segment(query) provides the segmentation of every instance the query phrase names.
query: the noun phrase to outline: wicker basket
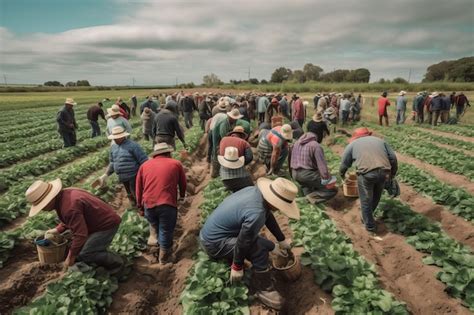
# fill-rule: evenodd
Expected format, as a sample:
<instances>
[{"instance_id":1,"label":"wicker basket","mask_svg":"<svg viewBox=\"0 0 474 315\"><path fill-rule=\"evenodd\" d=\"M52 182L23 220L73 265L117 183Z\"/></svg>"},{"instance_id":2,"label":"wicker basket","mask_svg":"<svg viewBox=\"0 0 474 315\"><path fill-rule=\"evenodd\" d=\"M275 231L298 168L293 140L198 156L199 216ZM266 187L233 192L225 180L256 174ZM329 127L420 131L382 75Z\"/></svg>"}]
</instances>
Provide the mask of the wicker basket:
<instances>
[{"instance_id":1,"label":"wicker basket","mask_svg":"<svg viewBox=\"0 0 474 315\"><path fill-rule=\"evenodd\" d=\"M52 264L61 262L65 260L67 247L67 239L64 242L58 245L41 246L37 244L36 245L37 248L39 261L44 264ZM35 239L40 240L44 238L41 236Z\"/></svg>"}]
</instances>

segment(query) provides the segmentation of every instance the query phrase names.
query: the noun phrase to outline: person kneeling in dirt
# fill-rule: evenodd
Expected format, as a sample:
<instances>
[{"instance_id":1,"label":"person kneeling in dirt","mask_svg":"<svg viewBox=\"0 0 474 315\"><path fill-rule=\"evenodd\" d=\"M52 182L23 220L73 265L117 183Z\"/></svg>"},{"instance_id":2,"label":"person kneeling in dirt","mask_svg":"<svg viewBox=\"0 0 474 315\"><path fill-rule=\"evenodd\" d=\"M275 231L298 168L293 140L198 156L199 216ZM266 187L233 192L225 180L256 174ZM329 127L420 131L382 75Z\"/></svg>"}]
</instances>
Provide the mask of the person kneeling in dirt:
<instances>
[{"instance_id":1,"label":"person kneeling in dirt","mask_svg":"<svg viewBox=\"0 0 474 315\"><path fill-rule=\"evenodd\" d=\"M338 190L335 186L336 178L329 173L323 150L317 140L317 135L312 132L306 133L295 143L290 151L289 162L292 177L300 184L304 195L309 197L312 202L318 203L326 201L332 198L336 195Z\"/></svg>"},{"instance_id":2,"label":"person kneeling in dirt","mask_svg":"<svg viewBox=\"0 0 474 315\"><path fill-rule=\"evenodd\" d=\"M267 175L278 174L288 155L288 143L293 139L293 132L291 126L286 123L285 125L272 128L269 132L262 133L257 147L259 155L259 159L266 165Z\"/></svg>"},{"instance_id":3,"label":"person kneeling in dirt","mask_svg":"<svg viewBox=\"0 0 474 315\"><path fill-rule=\"evenodd\" d=\"M249 164L253 159L253 154L249 143L245 140L248 137L242 126L236 126L228 135L221 140L219 149L220 153L217 158L221 166L220 169L220 175L225 187L233 193L243 188L254 185L251 176L244 166Z\"/></svg>"},{"instance_id":4,"label":"person kneeling in dirt","mask_svg":"<svg viewBox=\"0 0 474 315\"><path fill-rule=\"evenodd\" d=\"M58 235L68 229L72 230L73 239L64 266L65 270L79 261L89 264L94 264L104 267L112 273L120 272L124 262L119 255L106 251L112 241L119 227L121 220L112 207L97 197L84 190L74 187L62 189L62 182L59 178L50 182L36 181L26 191L26 200L32 204L29 214L30 217L37 215L41 210L48 211L55 210L61 222L57 227L47 231L45 235Z\"/></svg>"},{"instance_id":5,"label":"person kneeling in dirt","mask_svg":"<svg viewBox=\"0 0 474 315\"><path fill-rule=\"evenodd\" d=\"M386 181L396 176L398 168L397 157L387 142L373 135L366 127L362 127L355 130L349 144L345 149L341 160L340 173L341 177L344 178L346 171L351 167L352 163L355 163L357 174L357 178L359 197L361 205L361 214L363 223L368 231L376 233L376 227L373 215L374 211L377 207L384 189Z\"/></svg>"},{"instance_id":6,"label":"person kneeling in dirt","mask_svg":"<svg viewBox=\"0 0 474 315\"><path fill-rule=\"evenodd\" d=\"M141 164L142 164L149 159L139 144L127 138L130 134L121 127L117 126L112 129L112 134L107 137L115 142L111 146L109 157L109 166L105 174L102 175L98 180L100 187L104 187L106 183L107 178L115 172L118 176L119 180L124 186L132 206L136 206L135 185L136 175Z\"/></svg>"},{"instance_id":7,"label":"person kneeling in dirt","mask_svg":"<svg viewBox=\"0 0 474 315\"><path fill-rule=\"evenodd\" d=\"M150 155L151 159L142 164L137 174L136 183L136 187L137 205L150 224L150 235L154 234L158 236L157 247L152 254L158 259L160 264L164 264L172 262L172 253L173 235L177 219L177 213L178 185L180 197L184 199L187 185L185 172L181 163L170 156L173 148L166 143L157 143L154 148L154 152Z\"/></svg>"},{"instance_id":8,"label":"person kneeling in dirt","mask_svg":"<svg viewBox=\"0 0 474 315\"><path fill-rule=\"evenodd\" d=\"M209 256L215 259L227 259L231 266L230 283L242 280L244 273L244 259L249 260L252 264L251 286L256 290L255 295L264 305L280 310L284 302L282 297L274 287L274 282L269 265L269 253L284 256L290 249L290 242L286 240L272 212L278 210L290 218L300 219L299 209L295 201L298 191L297 186L290 181L283 178L277 178L273 181L266 178L260 178L257 182L257 186L247 187L242 189L226 198L209 216L200 232L200 240L201 244ZM276 244L258 234L265 225L278 241Z\"/></svg>"}]
</instances>

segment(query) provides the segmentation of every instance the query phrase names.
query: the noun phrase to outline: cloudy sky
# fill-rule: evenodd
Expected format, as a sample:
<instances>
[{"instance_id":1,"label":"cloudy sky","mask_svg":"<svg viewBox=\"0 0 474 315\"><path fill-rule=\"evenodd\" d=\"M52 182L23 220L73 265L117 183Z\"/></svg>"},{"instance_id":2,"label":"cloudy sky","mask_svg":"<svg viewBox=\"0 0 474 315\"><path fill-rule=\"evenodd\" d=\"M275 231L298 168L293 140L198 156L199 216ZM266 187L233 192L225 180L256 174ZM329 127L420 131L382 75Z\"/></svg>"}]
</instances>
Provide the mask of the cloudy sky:
<instances>
[{"instance_id":1,"label":"cloudy sky","mask_svg":"<svg viewBox=\"0 0 474 315\"><path fill-rule=\"evenodd\" d=\"M474 55L474 0L394 0L390 1L372 0L235 0L189 1L171 0L159 1L89 0L0 0L0 79L5 74L9 83L42 83L48 80L57 80L63 82L85 79L96 85L131 85L133 77L136 85L173 84L177 81L201 83L203 75L215 72L224 82L233 79L247 79L249 68L251 77L268 80L275 68L282 66L300 70L308 62L319 65L327 72L336 68L353 69L361 67L370 69L372 81L400 76L407 79L411 68L411 81L421 81L428 65L441 61Z\"/></svg>"}]
</instances>

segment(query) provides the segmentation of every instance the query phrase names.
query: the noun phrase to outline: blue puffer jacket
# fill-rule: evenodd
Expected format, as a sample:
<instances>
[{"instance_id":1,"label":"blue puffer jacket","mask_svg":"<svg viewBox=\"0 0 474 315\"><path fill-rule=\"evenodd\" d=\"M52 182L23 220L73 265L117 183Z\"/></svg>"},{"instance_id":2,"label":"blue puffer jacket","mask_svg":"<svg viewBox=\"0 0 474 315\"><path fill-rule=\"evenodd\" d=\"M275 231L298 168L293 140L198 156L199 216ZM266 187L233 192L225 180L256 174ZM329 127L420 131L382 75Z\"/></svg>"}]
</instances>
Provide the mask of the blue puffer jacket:
<instances>
[{"instance_id":1,"label":"blue puffer jacket","mask_svg":"<svg viewBox=\"0 0 474 315\"><path fill-rule=\"evenodd\" d=\"M440 110L443 108L442 98L438 96L439 97L436 97L432 98L431 103L431 111L435 111Z\"/></svg>"},{"instance_id":2,"label":"blue puffer jacket","mask_svg":"<svg viewBox=\"0 0 474 315\"><path fill-rule=\"evenodd\" d=\"M115 172L118 176L120 182L130 181L129 180L135 177L141 164L142 164L149 159L141 147L135 142L127 138L122 144L118 145L115 142L112 146L109 156L109 167L106 175L110 175Z\"/></svg>"}]
</instances>

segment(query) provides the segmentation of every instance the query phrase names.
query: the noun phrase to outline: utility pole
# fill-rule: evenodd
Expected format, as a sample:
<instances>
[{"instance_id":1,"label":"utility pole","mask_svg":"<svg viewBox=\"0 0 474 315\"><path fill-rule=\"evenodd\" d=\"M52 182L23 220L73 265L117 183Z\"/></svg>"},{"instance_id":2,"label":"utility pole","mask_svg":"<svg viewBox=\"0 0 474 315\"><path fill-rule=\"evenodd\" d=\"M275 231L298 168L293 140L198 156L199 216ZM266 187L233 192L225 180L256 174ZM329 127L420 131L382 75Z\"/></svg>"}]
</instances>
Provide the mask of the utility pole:
<instances>
[{"instance_id":1,"label":"utility pole","mask_svg":"<svg viewBox=\"0 0 474 315\"><path fill-rule=\"evenodd\" d=\"M5 74L3 75L4 79L5 86L7 86L7 78Z\"/></svg>"},{"instance_id":2,"label":"utility pole","mask_svg":"<svg viewBox=\"0 0 474 315\"><path fill-rule=\"evenodd\" d=\"M178 77L176 77L175 84L176 88L178 85Z\"/></svg>"},{"instance_id":3,"label":"utility pole","mask_svg":"<svg viewBox=\"0 0 474 315\"><path fill-rule=\"evenodd\" d=\"M250 72L251 74L250 69L250 65L248 68L248 80L250 80Z\"/></svg>"},{"instance_id":4,"label":"utility pole","mask_svg":"<svg viewBox=\"0 0 474 315\"><path fill-rule=\"evenodd\" d=\"M409 72L408 79L408 83L410 83L411 76L412 70L410 67Z\"/></svg>"},{"instance_id":5,"label":"utility pole","mask_svg":"<svg viewBox=\"0 0 474 315\"><path fill-rule=\"evenodd\" d=\"M132 78L132 85L135 86L135 78Z\"/></svg>"}]
</instances>

